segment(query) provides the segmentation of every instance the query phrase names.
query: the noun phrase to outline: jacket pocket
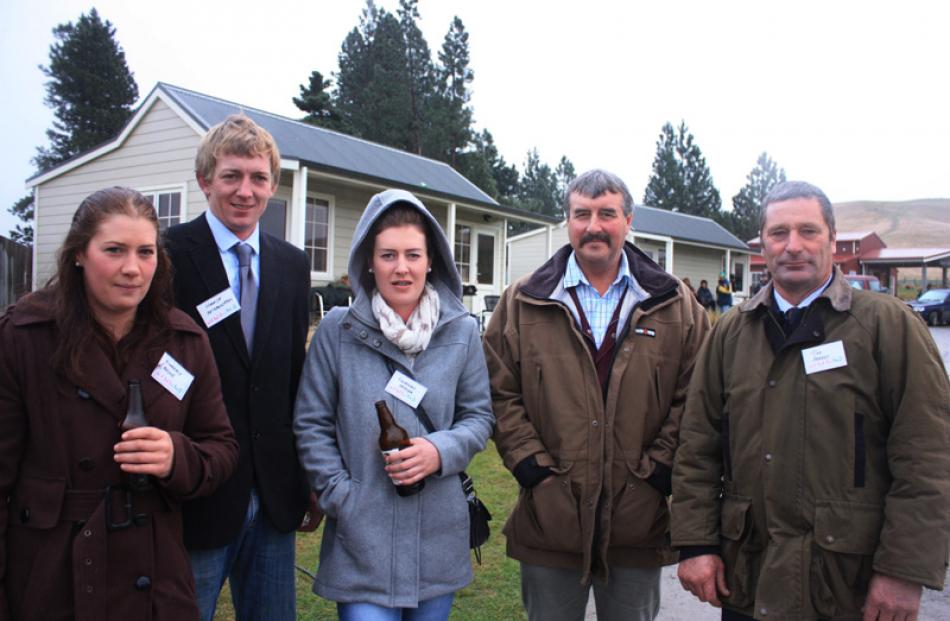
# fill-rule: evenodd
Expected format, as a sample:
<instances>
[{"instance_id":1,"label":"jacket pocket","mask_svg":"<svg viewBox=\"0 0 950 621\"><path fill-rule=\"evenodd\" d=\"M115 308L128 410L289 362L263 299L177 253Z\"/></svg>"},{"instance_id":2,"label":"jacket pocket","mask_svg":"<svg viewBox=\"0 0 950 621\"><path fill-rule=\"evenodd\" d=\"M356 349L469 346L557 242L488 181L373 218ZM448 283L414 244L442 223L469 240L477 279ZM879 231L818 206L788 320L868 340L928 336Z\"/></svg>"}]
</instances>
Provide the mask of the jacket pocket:
<instances>
[{"instance_id":1,"label":"jacket pocket","mask_svg":"<svg viewBox=\"0 0 950 621\"><path fill-rule=\"evenodd\" d=\"M762 547L754 530L751 512L751 498L736 496L726 496L722 501L720 521L721 541L721 554L725 566L727 585L731 592L730 596L724 599L731 607L743 609L749 607L754 603L755 591L761 561Z\"/></svg>"},{"instance_id":2,"label":"jacket pocket","mask_svg":"<svg viewBox=\"0 0 950 621\"><path fill-rule=\"evenodd\" d=\"M625 464L626 472L624 485L613 500L613 512L610 524L609 547L655 546L660 544L669 530L669 512L665 497L644 479L637 476L629 464Z\"/></svg>"},{"instance_id":3,"label":"jacket pocket","mask_svg":"<svg viewBox=\"0 0 950 621\"><path fill-rule=\"evenodd\" d=\"M52 529L59 521L65 496L66 484L65 479L22 475L13 495L10 500L9 511L10 523L32 529Z\"/></svg>"},{"instance_id":4,"label":"jacket pocket","mask_svg":"<svg viewBox=\"0 0 950 621\"><path fill-rule=\"evenodd\" d=\"M569 474L572 464L565 462L559 468L551 470L555 476L554 480L539 484L529 489L523 489L511 518L514 537L519 544L531 548L549 551L580 553L582 549L582 540L580 523L579 504L573 492Z\"/></svg>"},{"instance_id":5,"label":"jacket pocket","mask_svg":"<svg viewBox=\"0 0 950 621\"><path fill-rule=\"evenodd\" d=\"M883 524L883 507L875 505L865 505L843 502L821 501L815 510L814 536L810 569L811 601L820 617L860 616L860 611L871 575L873 555L876 549Z\"/></svg>"}]
</instances>

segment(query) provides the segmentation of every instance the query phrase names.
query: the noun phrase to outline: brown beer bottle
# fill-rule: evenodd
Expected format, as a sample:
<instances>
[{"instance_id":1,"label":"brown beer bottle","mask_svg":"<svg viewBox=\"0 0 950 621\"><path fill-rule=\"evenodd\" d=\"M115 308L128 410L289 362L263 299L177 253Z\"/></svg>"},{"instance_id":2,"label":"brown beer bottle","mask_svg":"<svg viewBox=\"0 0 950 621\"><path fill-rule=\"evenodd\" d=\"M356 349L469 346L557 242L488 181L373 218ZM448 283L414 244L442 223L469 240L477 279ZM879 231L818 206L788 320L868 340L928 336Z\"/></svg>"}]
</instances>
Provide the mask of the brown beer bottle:
<instances>
[{"instance_id":1,"label":"brown beer bottle","mask_svg":"<svg viewBox=\"0 0 950 621\"><path fill-rule=\"evenodd\" d=\"M398 451L411 446L410 440L407 431L396 423L392 414L385 401L377 401L375 405L380 427L379 445L384 457ZM400 496L410 496L419 492L424 488L425 481L424 479L410 485L395 484L397 492Z\"/></svg>"},{"instance_id":2,"label":"brown beer bottle","mask_svg":"<svg viewBox=\"0 0 950 621\"><path fill-rule=\"evenodd\" d=\"M128 395L129 399L126 416L121 425L122 432L149 425L144 413L140 382L136 380L130 380L128 384ZM145 474L123 472L123 477L128 490L134 492L142 492L151 489L152 485L150 476Z\"/></svg>"}]
</instances>

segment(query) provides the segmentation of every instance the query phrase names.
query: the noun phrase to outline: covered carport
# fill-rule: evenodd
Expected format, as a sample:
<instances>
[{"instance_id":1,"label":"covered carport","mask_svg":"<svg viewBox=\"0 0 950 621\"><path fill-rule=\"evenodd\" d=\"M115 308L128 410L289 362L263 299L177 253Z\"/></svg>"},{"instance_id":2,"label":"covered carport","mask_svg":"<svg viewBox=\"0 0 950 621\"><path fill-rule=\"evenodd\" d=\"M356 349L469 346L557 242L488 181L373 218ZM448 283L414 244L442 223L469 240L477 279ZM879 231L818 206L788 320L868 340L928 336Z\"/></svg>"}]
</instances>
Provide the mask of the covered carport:
<instances>
[{"instance_id":1,"label":"covered carport","mask_svg":"<svg viewBox=\"0 0 950 621\"><path fill-rule=\"evenodd\" d=\"M879 248L871 251L860 258L862 274L885 272L892 276L896 268L919 268L922 272L922 280L927 283L928 275L928 269L941 269L941 286L945 289L948 285L948 267L950 267L950 248ZM889 277L888 287L891 293L896 295L897 277Z\"/></svg>"}]
</instances>

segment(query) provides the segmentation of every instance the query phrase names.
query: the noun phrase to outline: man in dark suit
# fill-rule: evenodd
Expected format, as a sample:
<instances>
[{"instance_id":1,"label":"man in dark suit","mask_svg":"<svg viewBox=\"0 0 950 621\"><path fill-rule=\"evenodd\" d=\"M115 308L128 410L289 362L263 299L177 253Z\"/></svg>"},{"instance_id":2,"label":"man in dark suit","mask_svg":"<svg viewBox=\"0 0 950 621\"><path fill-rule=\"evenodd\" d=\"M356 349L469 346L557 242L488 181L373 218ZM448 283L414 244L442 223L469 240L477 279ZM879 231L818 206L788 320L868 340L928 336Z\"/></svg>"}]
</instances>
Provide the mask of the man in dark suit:
<instances>
[{"instance_id":1,"label":"man in dark suit","mask_svg":"<svg viewBox=\"0 0 950 621\"><path fill-rule=\"evenodd\" d=\"M291 425L294 401L305 352L308 322L309 262L304 251L261 231L258 222L278 184L280 157L272 136L244 115L233 115L207 132L196 156L196 178L210 208L198 218L167 230L167 241L175 270L176 304L206 329L221 377L224 400L241 449L238 471L212 496L188 503L183 508L185 543L189 550L203 620L211 621L223 581L228 578L237 619L293 619L295 614L294 563L294 534L307 507L308 487L298 462Z\"/></svg>"}]
</instances>

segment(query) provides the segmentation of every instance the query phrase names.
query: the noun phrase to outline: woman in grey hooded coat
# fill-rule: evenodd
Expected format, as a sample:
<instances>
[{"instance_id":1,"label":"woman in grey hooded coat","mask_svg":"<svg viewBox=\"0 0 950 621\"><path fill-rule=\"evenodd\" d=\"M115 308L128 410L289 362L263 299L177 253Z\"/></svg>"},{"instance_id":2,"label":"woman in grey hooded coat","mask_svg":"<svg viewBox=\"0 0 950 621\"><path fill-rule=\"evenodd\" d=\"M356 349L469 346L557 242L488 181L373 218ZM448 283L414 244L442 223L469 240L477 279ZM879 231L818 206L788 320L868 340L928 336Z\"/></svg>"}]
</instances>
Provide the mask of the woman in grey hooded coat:
<instances>
[{"instance_id":1,"label":"woman in grey hooded coat","mask_svg":"<svg viewBox=\"0 0 950 621\"><path fill-rule=\"evenodd\" d=\"M446 239L435 219L411 193L390 189L372 197L359 222L350 249L349 274L355 297L350 308L334 308L320 323L310 346L297 397L294 425L300 459L327 517L313 592L338 603L340 619L447 619L454 593L473 579L468 544L468 511L458 475L485 445L493 427L488 379L476 322L461 303L461 283ZM413 445L386 459L378 449L379 427L373 403L385 400L399 425L408 431ZM385 390L395 371L403 373L425 388L421 404L436 430L428 434L413 408ZM398 496L395 485L410 485L425 479L424 490L411 496Z\"/></svg>"}]
</instances>

